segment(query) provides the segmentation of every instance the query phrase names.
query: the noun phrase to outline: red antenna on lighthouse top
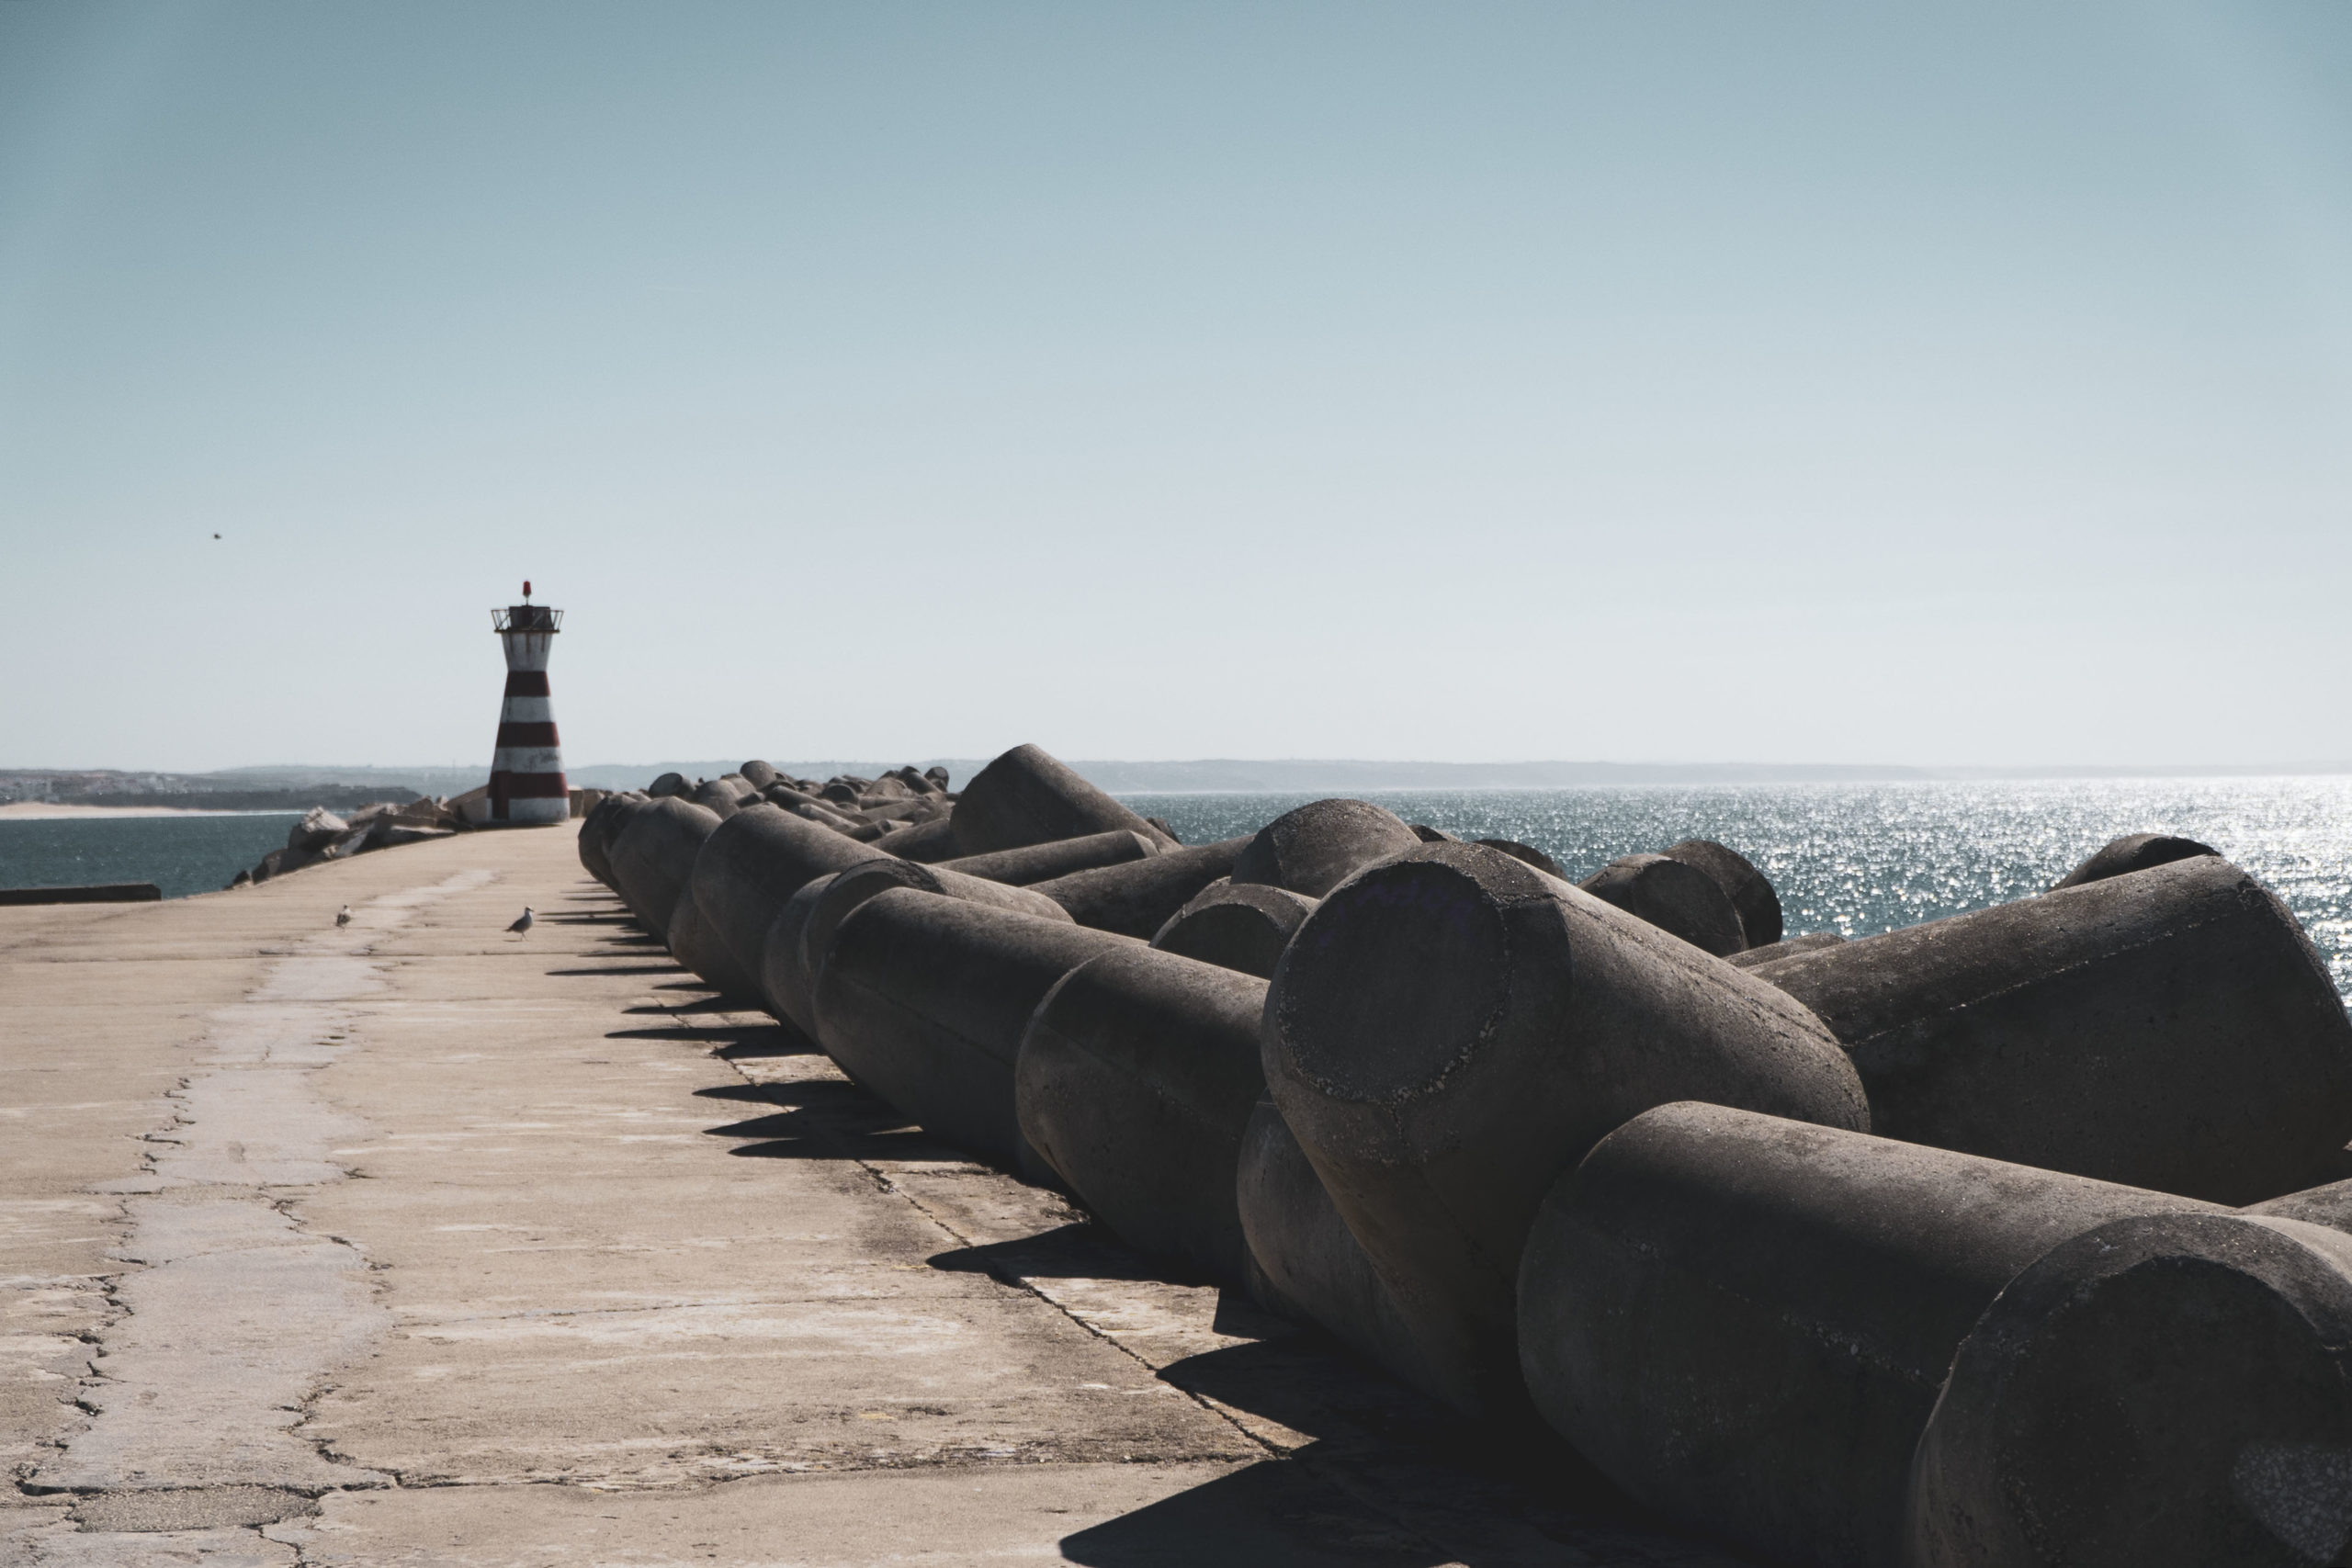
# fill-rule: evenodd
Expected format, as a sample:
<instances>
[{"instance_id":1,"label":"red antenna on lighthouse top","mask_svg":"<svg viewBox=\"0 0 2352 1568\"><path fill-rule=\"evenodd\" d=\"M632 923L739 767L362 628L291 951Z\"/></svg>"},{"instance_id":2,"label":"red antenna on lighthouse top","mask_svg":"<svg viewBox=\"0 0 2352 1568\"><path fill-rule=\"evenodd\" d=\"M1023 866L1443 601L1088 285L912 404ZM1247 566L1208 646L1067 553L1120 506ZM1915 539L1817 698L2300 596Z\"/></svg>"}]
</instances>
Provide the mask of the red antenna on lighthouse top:
<instances>
[{"instance_id":1,"label":"red antenna on lighthouse top","mask_svg":"<svg viewBox=\"0 0 2352 1568\"><path fill-rule=\"evenodd\" d=\"M532 594L532 587L529 581L526 580L523 584L523 597L527 602Z\"/></svg>"}]
</instances>

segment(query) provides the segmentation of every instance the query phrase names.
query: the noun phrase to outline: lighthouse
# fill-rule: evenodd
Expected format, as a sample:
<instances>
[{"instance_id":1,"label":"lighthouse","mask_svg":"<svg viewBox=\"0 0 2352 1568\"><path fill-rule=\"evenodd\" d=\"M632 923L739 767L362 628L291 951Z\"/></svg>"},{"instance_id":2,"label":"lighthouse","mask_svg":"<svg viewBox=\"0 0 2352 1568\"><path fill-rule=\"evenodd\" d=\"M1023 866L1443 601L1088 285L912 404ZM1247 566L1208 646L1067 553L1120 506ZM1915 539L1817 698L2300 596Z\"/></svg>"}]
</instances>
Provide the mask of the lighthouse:
<instances>
[{"instance_id":1,"label":"lighthouse","mask_svg":"<svg viewBox=\"0 0 2352 1568\"><path fill-rule=\"evenodd\" d=\"M547 669L553 637L560 631L562 611L531 604L531 583L523 583L523 603L492 611L495 632L502 637L508 670L488 791L488 822L507 825L549 825L565 821L570 814L569 796L552 709Z\"/></svg>"}]
</instances>

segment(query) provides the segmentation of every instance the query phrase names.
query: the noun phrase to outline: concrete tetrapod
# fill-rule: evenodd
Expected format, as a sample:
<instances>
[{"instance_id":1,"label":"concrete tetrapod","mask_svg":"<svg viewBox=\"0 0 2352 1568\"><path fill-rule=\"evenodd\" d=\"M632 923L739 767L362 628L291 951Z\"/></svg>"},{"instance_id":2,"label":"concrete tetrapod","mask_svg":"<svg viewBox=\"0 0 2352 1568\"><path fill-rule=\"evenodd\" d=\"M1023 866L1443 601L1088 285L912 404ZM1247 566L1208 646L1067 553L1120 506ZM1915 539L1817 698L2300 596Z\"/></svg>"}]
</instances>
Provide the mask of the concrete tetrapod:
<instances>
[{"instance_id":1,"label":"concrete tetrapod","mask_svg":"<svg viewBox=\"0 0 2352 1568\"><path fill-rule=\"evenodd\" d=\"M801 807L809 805L827 806L817 795L801 790L788 781L780 778L761 788L760 793L763 798L785 810L797 813Z\"/></svg>"},{"instance_id":2,"label":"concrete tetrapod","mask_svg":"<svg viewBox=\"0 0 2352 1568\"><path fill-rule=\"evenodd\" d=\"M794 1026L813 1042L815 1030L808 976L803 958L803 937L809 920L831 882L833 873L811 878L787 900L763 942L759 977L762 994L770 1013Z\"/></svg>"},{"instance_id":3,"label":"concrete tetrapod","mask_svg":"<svg viewBox=\"0 0 2352 1568\"><path fill-rule=\"evenodd\" d=\"M2014 1279L1962 1342L1913 1461L1905 1568L2307 1568L2346 1562L2352 1545L2352 1237L2295 1220L2195 1213L2117 1220L2061 1245Z\"/></svg>"},{"instance_id":4,"label":"concrete tetrapod","mask_svg":"<svg viewBox=\"0 0 2352 1568\"><path fill-rule=\"evenodd\" d=\"M756 976L762 968L766 936L786 903L808 880L869 861L892 858L870 845L861 844L828 828L763 801L745 807L721 824L702 845L690 883L705 919L744 974Z\"/></svg>"},{"instance_id":5,"label":"concrete tetrapod","mask_svg":"<svg viewBox=\"0 0 2352 1568\"><path fill-rule=\"evenodd\" d=\"M1782 959L1750 971L1809 1006L1846 1046L1870 1091L1873 1129L1883 1135L2235 1205L2254 1202L2331 1179L2352 1132L2352 1027L2322 960L2285 907L2249 875L2220 857L2200 856Z\"/></svg>"},{"instance_id":6,"label":"concrete tetrapod","mask_svg":"<svg viewBox=\"0 0 2352 1568\"><path fill-rule=\"evenodd\" d=\"M1514 1342L1514 1295L1520 1252L1537 1205L1558 1175L1611 1130L1652 1106L1694 1097L1852 1129L1869 1125L1863 1088L1833 1036L1783 993L1597 899L1498 852L1473 846L1430 843L1359 874L1329 896L1294 938L1273 976L1262 1028L1268 1089L1350 1227L1391 1290L1441 1382L1430 1391L1471 1414L1524 1408Z\"/></svg>"},{"instance_id":7,"label":"concrete tetrapod","mask_svg":"<svg viewBox=\"0 0 2352 1568\"><path fill-rule=\"evenodd\" d=\"M895 829L875 840L875 846L907 860L922 863L935 863L956 858L962 852L954 835L952 810L949 815L926 821Z\"/></svg>"},{"instance_id":8,"label":"concrete tetrapod","mask_svg":"<svg viewBox=\"0 0 2352 1568\"><path fill-rule=\"evenodd\" d=\"M584 869L608 887L615 886L610 858L612 845L633 815L648 802L642 794L628 793L609 795L600 802L583 818L576 848Z\"/></svg>"},{"instance_id":9,"label":"concrete tetrapod","mask_svg":"<svg viewBox=\"0 0 2352 1568\"><path fill-rule=\"evenodd\" d=\"M1069 923L1070 918L1058 906L1029 890L966 876L939 866L927 866L878 855L828 876L804 905L791 901L771 932L772 939L790 927L794 944L788 955L771 949L763 957L763 973L771 982L778 1000L808 1013L813 1037L813 996L819 973L839 923L865 900L894 888L908 888L1007 910L1057 923Z\"/></svg>"},{"instance_id":10,"label":"concrete tetrapod","mask_svg":"<svg viewBox=\"0 0 2352 1568\"><path fill-rule=\"evenodd\" d=\"M1266 985L1256 977L1145 947L1124 946L1087 960L1061 977L1035 1010L1022 1039L1015 1075L1016 1109L1022 1134L1100 1222L1139 1253L1173 1260L1188 1271L1234 1285L1245 1283L1247 1249L1236 1208L1236 1173L1243 1130L1263 1090L1257 1032Z\"/></svg>"},{"instance_id":11,"label":"concrete tetrapod","mask_svg":"<svg viewBox=\"0 0 2352 1568\"><path fill-rule=\"evenodd\" d=\"M1362 867L1417 847L1422 841L1410 827L1383 807L1360 800L1335 798L1313 802L1279 816L1258 832L1237 857L1231 874L1235 883L1269 885L1318 898Z\"/></svg>"},{"instance_id":12,"label":"concrete tetrapod","mask_svg":"<svg viewBox=\"0 0 2352 1568\"><path fill-rule=\"evenodd\" d=\"M796 814L847 836L857 832L868 826L860 819L835 808L821 801L814 801L789 808Z\"/></svg>"},{"instance_id":13,"label":"concrete tetrapod","mask_svg":"<svg viewBox=\"0 0 2352 1568\"><path fill-rule=\"evenodd\" d=\"M632 791L608 797L606 804L612 809L600 820L599 843L609 873L612 852L621 835L639 812L650 806L653 797L643 792Z\"/></svg>"},{"instance_id":14,"label":"concrete tetrapod","mask_svg":"<svg viewBox=\"0 0 2352 1568\"><path fill-rule=\"evenodd\" d=\"M876 852L839 872L813 878L786 901L763 940L759 979L770 1010L816 1038L812 997L817 969L840 921L866 898L899 886L1003 908L1061 923L1070 919L1058 906L1026 890L963 875L941 866L923 866Z\"/></svg>"},{"instance_id":15,"label":"concrete tetrapod","mask_svg":"<svg viewBox=\"0 0 2352 1568\"><path fill-rule=\"evenodd\" d=\"M2199 856L2218 856L2219 851L2194 840L2149 832L2117 838L2095 852L2052 886L2052 892Z\"/></svg>"},{"instance_id":16,"label":"concrete tetrapod","mask_svg":"<svg viewBox=\"0 0 2352 1568\"><path fill-rule=\"evenodd\" d=\"M1899 1557L1909 1462L1960 1342L2012 1278L2054 1247L2117 1217L2204 1208L2192 1201L1713 1105L1684 1103L1654 1109L1611 1133L1551 1190L1531 1228L1520 1276L1521 1358L1530 1393L1547 1421L1598 1468L1645 1503L1778 1559L1842 1568L1884 1568Z\"/></svg>"},{"instance_id":17,"label":"concrete tetrapod","mask_svg":"<svg viewBox=\"0 0 2352 1568\"><path fill-rule=\"evenodd\" d=\"M681 893L665 929L664 941L673 958L726 997L756 1005L763 998L754 975L741 966L705 917L691 885Z\"/></svg>"},{"instance_id":18,"label":"concrete tetrapod","mask_svg":"<svg viewBox=\"0 0 2352 1568\"><path fill-rule=\"evenodd\" d=\"M1148 940L1208 885L1231 874L1238 854L1250 840L1238 838L1208 844L1166 850L1148 859L1077 873L1034 886L1033 890L1056 901L1080 924Z\"/></svg>"},{"instance_id":19,"label":"concrete tetrapod","mask_svg":"<svg viewBox=\"0 0 2352 1568\"><path fill-rule=\"evenodd\" d=\"M1775 889L1764 874L1744 856L1717 841L1689 838L1668 847L1662 853L1707 874L1731 900L1740 919L1746 947L1754 948L1778 943L1783 937L1783 913Z\"/></svg>"},{"instance_id":20,"label":"concrete tetrapod","mask_svg":"<svg viewBox=\"0 0 2352 1568\"><path fill-rule=\"evenodd\" d=\"M1159 853L1162 845L1156 840L1130 830L1123 829L934 863L965 874L1014 886L1031 886L1082 871L1141 860Z\"/></svg>"},{"instance_id":21,"label":"concrete tetrapod","mask_svg":"<svg viewBox=\"0 0 2352 1568\"><path fill-rule=\"evenodd\" d=\"M781 777L779 771L764 760L755 759L743 762L737 771L753 791L763 791Z\"/></svg>"},{"instance_id":22,"label":"concrete tetrapod","mask_svg":"<svg viewBox=\"0 0 2352 1568\"><path fill-rule=\"evenodd\" d=\"M2246 1206L2237 1211L2251 1216L2290 1219L2317 1224L2352 1235L2352 1179L2342 1179Z\"/></svg>"},{"instance_id":23,"label":"concrete tetrapod","mask_svg":"<svg viewBox=\"0 0 2352 1568\"><path fill-rule=\"evenodd\" d=\"M616 889L639 923L658 938L666 939L668 922L681 893L686 889L702 843L720 824L718 815L675 796L656 798L634 815L614 840L609 854Z\"/></svg>"},{"instance_id":24,"label":"concrete tetrapod","mask_svg":"<svg viewBox=\"0 0 2352 1568\"><path fill-rule=\"evenodd\" d=\"M1269 979L1290 939L1320 901L1274 886L1219 879L1191 900L1153 935L1152 947Z\"/></svg>"},{"instance_id":25,"label":"concrete tetrapod","mask_svg":"<svg viewBox=\"0 0 2352 1568\"><path fill-rule=\"evenodd\" d=\"M1726 956L1725 961L1737 967L1749 969L1782 959L1839 944L1847 940L1840 933L1824 931L1785 938L1762 947L1755 947Z\"/></svg>"},{"instance_id":26,"label":"concrete tetrapod","mask_svg":"<svg viewBox=\"0 0 2352 1568\"><path fill-rule=\"evenodd\" d=\"M583 814L575 841L575 850L582 868L600 883L607 880L610 868L603 853L599 828L608 818L615 796L607 796L597 801Z\"/></svg>"},{"instance_id":27,"label":"concrete tetrapod","mask_svg":"<svg viewBox=\"0 0 2352 1568\"><path fill-rule=\"evenodd\" d=\"M747 782L732 775L702 783L693 790L690 797L695 803L711 810L722 818L731 817L740 807L741 797L750 791Z\"/></svg>"},{"instance_id":28,"label":"concrete tetrapod","mask_svg":"<svg viewBox=\"0 0 2352 1568\"><path fill-rule=\"evenodd\" d=\"M1736 905L1710 874L1697 867L1661 854L1634 854L1613 861L1577 885L1586 892L1719 958L1744 949L1747 941Z\"/></svg>"},{"instance_id":29,"label":"concrete tetrapod","mask_svg":"<svg viewBox=\"0 0 2352 1568\"><path fill-rule=\"evenodd\" d=\"M1573 880L1556 861L1542 851L1517 840L1493 838L1470 840L1486 848L1494 849L1563 881ZM1416 828L1417 838L1421 836Z\"/></svg>"},{"instance_id":30,"label":"concrete tetrapod","mask_svg":"<svg viewBox=\"0 0 2352 1568\"><path fill-rule=\"evenodd\" d=\"M811 976L811 1006L818 1041L844 1070L934 1135L1038 1183L1052 1183L1056 1176L1021 1135L1014 1097L1014 1072L1023 1034L1035 1010L1063 975L1100 953L1139 943L1106 932L910 888L895 888L863 902L840 922Z\"/></svg>"},{"instance_id":31,"label":"concrete tetrapod","mask_svg":"<svg viewBox=\"0 0 2352 1568\"><path fill-rule=\"evenodd\" d=\"M1114 830L1136 831L1165 848L1175 847L1143 818L1038 747L1024 743L997 757L973 776L960 793L953 818L955 838L962 855L969 856Z\"/></svg>"},{"instance_id":32,"label":"concrete tetrapod","mask_svg":"<svg viewBox=\"0 0 2352 1568\"><path fill-rule=\"evenodd\" d=\"M1249 1251L1249 1292L1260 1304L1283 1317L1319 1327L1363 1357L1411 1385L1425 1390L1443 1387L1444 1378L1425 1358L1409 1324L1337 1209L1317 1171L1270 1098L1260 1100L1244 1130L1237 1171L1237 1205Z\"/></svg>"}]
</instances>

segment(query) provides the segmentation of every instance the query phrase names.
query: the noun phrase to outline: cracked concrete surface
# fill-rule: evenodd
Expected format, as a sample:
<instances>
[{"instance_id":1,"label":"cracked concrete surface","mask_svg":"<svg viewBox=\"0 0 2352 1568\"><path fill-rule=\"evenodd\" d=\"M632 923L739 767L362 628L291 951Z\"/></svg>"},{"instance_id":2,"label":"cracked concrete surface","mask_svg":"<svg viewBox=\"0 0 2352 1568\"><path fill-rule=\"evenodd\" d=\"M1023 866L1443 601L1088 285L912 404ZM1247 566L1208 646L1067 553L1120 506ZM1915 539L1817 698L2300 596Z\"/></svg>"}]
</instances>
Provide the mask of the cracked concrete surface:
<instances>
[{"instance_id":1,"label":"cracked concrete surface","mask_svg":"<svg viewBox=\"0 0 2352 1568\"><path fill-rule=\"evenodd\" d=\"M121 1490L250 1486L311 1491L380 1482L381 1477L330 1463L292 1431L310 1392L325 1374L363 1354L389 1320L372 1299L361 1257L348 1246L302 1234L288 1215L263 1201L232 1197L196 1202L139 1201L131 1205L132 1240L120 1256L146 1267L124 1277L115 1294L119 1314L102 1333L80 1399L93 1419L28 1481L32 1492L109 1493Z\"/></svg>"},{"instance_id":2,"label":"cracked concrete surface","mask_svg":"<svg viewBox=\"0 0 2352 1568\"><path fill-rule=\"evenodd\" d=\"M150 1135L145 1171L127 1179L93 1184L98 1190L147 1194L128 1202L129 1235L114 1256L141 1269L119 1278L79 1403L94 1418L27 1481L32 1494L240 1488L303 1493L383 1483L380 1474L334 1464L292 1430L322 1376L360 1357L389 1326L356 1247L304 1229L298 1202L306 1190L349 1176L332 1150L361 1134L364 1124L327 1103L316 1077L351 1047L352 1002L383 989L383 967L365 957L370 944L440 897L486 884L491 873L469 871L363 903L350 925L301 938L291 953L272 959L248 998L213 1014L196 1071L172 1095L174 1120Z\"/></svg>"},{"instance_id":3,"label":"cracked concrete surface","mask_svg":"<svg viewBox=\"0 0 2352 1568\"><path fill-rule=\"evenodd\" d=\"M542 1564L958 1562L1016 1556L1098 1563L1727 1564L1731 1560L1647 1526L1552 1446L1464 1432L1406 1391L1214 1288L1170 1280L1106 1240L1062 1201L932 1145L762 1015L726 1012L579 872L567 829L474 835L321 867L258 888L158 906L0 910L0 1429L17 1483L0 1502L0 1563ZM526 901L542 912L526 938L503 929Z\"/></svg>"}]
</instances>

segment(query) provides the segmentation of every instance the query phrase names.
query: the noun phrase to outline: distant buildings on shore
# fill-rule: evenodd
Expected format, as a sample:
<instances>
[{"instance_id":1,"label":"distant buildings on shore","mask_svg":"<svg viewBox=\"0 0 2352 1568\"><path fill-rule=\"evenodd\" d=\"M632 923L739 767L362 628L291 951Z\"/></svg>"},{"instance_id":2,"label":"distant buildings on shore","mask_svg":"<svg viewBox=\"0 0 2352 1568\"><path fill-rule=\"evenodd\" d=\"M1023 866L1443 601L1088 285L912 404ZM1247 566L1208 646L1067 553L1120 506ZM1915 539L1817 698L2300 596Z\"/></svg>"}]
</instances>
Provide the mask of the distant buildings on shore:
<instances>
[{"instance_id":1,"label":"distant buildings on shore","mask_svg":"<svg viewBox=\"0 0 2352 1568\"><path fill-rule=\"evenodd\" d=\"M405 804L429 792L439 778L420 773L413 784L395 775L378 780L345 778L296 779L245 773L190 775L156 771L0 769L0 804L17 802L121 807L190 807L226 810L304 810L320 804L340 811L379 801Z\"/></svg>"}]
</instances>

